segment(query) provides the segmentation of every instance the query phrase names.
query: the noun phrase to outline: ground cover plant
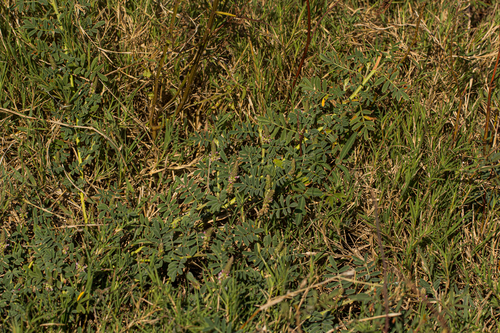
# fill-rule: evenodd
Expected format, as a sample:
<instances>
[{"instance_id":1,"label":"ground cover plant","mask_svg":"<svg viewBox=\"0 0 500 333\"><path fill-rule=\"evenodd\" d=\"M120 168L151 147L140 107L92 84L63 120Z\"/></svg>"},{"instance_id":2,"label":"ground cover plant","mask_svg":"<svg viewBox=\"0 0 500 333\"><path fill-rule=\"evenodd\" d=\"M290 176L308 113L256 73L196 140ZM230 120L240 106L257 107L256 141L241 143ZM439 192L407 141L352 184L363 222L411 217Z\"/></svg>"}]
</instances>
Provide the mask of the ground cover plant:
<instances>
[{"instance_id":1,"label":"ground cover plant","mask_svg":"<svg viewBox=\"0 0 500 333\"><path fill-rule=\"evenodd\" d=\"M499 330L499 178L497 65L499 52L498 3L491 1L340 1L306 0L123 1L47 0L33 2L5 0L0 5L0 149L0 327L3 331L96 332L148 331L161 332L466 332Z\"/></svg>"}]
</instances>

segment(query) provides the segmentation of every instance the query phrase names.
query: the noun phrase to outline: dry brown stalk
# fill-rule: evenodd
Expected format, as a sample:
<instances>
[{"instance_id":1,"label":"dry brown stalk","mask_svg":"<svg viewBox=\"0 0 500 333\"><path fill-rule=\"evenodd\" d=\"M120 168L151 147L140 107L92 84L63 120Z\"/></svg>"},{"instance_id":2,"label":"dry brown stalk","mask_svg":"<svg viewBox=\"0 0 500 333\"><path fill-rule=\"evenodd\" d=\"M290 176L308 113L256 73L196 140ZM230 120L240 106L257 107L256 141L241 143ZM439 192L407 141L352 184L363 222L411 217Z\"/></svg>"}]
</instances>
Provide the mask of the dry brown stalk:
<instances>
[{"instance_id":1,"label":"dry brown stalk","mask_svg":"<svg viewBox=\"0 0 500 333\"><path fill-rule=\"evenodd\" d=\"M486 154L486 149L488 136L491 107L491 98L493 87L493 83L500 58L500 46L499 44L497 58L489 85L488 94L488 98L486 114L486 118L484 134L483 143L483 153Z\"/></svg>"}]
</instances>

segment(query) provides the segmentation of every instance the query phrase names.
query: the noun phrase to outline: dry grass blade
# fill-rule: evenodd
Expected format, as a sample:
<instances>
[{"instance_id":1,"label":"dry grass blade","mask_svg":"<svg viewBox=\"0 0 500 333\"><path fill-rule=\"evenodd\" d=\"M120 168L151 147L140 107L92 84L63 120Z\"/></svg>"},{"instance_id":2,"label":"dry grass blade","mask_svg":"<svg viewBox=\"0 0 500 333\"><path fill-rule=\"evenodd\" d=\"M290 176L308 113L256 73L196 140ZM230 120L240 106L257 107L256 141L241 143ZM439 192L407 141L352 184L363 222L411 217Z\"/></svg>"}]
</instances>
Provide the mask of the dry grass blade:
<instances>
[{"instance_id":1,"label":"dry grass blade","mask_svg":"<svg viewBox=\"0 0 500 333\"><path fill-rule=\"evenodd\" d=\"M198 67L199 63L207 45L208 39L212 31L213 25L219 2L219 0L213 0L212 7L208 23L207 24L204 35L201 42L198 47L198 50L195 57L191 70L189 74L188 79L184 93L180 102L173 116L174 120L183 108L189 96Z\"/></svg>"},{"instance_id":2,"label":"dry grass blade","mask_svg":"<svg viewBox=\"0 0 500 333\"><path fill-rule=\"evenodd\" d=\"M322 282L314 284L305 288L300 289L292 292L288 292L286 295L277 297L270 300L265 304L259 307L259 309L242 325L240 329L244 329L249 322L260 312L265 310L287 299L289 299L308 291L311 289L317 288L335 281L346 281L355 283L366 284L377 286L381 285L368 283L347 278L347 276L352 276L356 273L353 269L333 277L329 278Z\"/></svg>"},{"instance_id":3,"label":"dry grass blade","mask_svg":"<svg viewBox=\"0 0 500 333\"><path fill-rule=\"evenodd\" d=\"M499 42L497 58L496 61L488 88L488 96L486 114L486 118L484 130L483 146L483 153L486 154L486 148L488 143L489 125L491 109L491 97L493 89L493 83L500 58L500 44ZM492 141L494 135L492 135Z\"/></svg>"},{"instance_id":4,"label":"dry grass blade","mask_svg":"<svg viewBox=\"0 0 500 333\"><path fill-rule=\"evenodd\" d=\"M128 167L120 149L114 141L106 135L97 129L91 126L72 125L70 124L64 123L57 121L46 119L42 119L34 117L28 116L22 113L0 107L0 111L16 115L20 117L32 120L36 120L42 122L46 122L58 125L65 127L73 128L86 129L93 131L100 135L104 138L114 147L116 151L119 155L125 169ZM30 111L28 110L22 110L25 111Z\"/></svg>"},{"instance_id":5,"label":"dry grass blade","mask_svg":"<svg viewBox=\"0 0 500 333\"><path fill-rule=\"evenodd\" d=\"M385 311L385 322L384 333L388 332L389 328L389 297L387 289L387 262L385 257L385 253L382 241L380 224L377 199L373 190L372 191L372 202L374 207L374 211L376 223L377 235L377 240L381 258L383 265L383 273L384 277L383 290L384 303Z\"/></svg>"},{"instance_id":6,"label":"dry grass blade","mask_svg":"<svg viewBox=\"0 0 500 333\"><path fill-rule=\"evenodd\" d=\"M153 141L155 140L157 135L157 131L163 127L158 125L158 114L155 114L159 88L159 79L167 53L168 49L169 43L167 42L164 47L162 56L159 63L157 67L154 84L154 92L153 98L151 102L149 116L149 122L152 132ZM171 19L168 37L172 39L174 25L180 0L176 0L174 7L173 13ZM175 96L171 99L174 100Z\"/></svg>"}]
</instances>

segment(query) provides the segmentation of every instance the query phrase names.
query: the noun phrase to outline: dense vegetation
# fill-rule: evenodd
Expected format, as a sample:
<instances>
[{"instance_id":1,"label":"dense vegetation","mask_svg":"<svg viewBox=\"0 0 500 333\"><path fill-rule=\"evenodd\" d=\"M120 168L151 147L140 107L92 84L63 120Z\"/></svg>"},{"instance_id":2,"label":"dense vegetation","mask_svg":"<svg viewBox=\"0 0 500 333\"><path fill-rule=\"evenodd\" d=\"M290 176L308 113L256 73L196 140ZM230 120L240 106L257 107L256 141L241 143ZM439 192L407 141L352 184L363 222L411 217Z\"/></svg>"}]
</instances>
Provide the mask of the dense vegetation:
<instances>
[{"instance_id":1,"label":"dense vegetation","mask_svg":"<svg viewBox=\"0 0 500 333\"><path fill-rule=\"evenodd\" d=\"M42 0L38 1L6 0L0 4L0 220L0 327L3 331L196 332L427 332L499 331L500 304L499 267L499 206L498 93L495 74L499 46L499 4L477 1L334 1L318 0L246 1Z\"/></svg>"}]
</instances>

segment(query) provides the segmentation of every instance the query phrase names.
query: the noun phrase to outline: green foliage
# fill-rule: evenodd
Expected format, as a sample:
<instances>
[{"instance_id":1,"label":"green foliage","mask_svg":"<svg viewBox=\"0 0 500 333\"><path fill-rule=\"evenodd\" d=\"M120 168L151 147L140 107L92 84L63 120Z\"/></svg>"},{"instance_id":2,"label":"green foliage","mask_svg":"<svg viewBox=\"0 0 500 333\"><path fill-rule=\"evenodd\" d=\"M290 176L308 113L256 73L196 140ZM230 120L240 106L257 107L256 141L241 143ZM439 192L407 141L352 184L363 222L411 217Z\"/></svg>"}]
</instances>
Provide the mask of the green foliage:
<instances>
[{"instance_id":1,"label":"green foliage","mask_svg":"<svg viewBox=\"0 0 500 333\"><path fill-rule=\"evenodd\" d=\"M479 34L472 17L466 37L454 30L456 23L436 14L458 11L452 5L428 3L416 29L413 3L372 9L353 1L330 8L326 2L310 1L318 25L296 90L288 96L298 58L304 49L306 8L298 2L220 2L213 29L195 75L184 107L177 113L161 105L179 105L180 84L189 73L212 9L212 2L179 1L179 14L172 20L173 2L45 1L0 4L0 108L1 145L0 149L0 330L52 331L274 332L384 331L386 304L391 317L389 331L430 331L447 326L452 331L494 330L499 303L494 291L498 290L498 152L483 153L477 144L484 95L478 73L487 73L483 55L496 54L489 43L478 43L492 27ZM154 82L159 82L157 107L166 127L153 139L147 123ZM387 260L382 262L376 240L377 216ZM461 115L455 102L463 99L475 103ZM460 125L457 137L449 135L456 124ZM467 98L455 94L467 86ZM441 28L450 31L443 42Z\"/></svg>"},{"instance_id":2,"label":"green foliage","mask_svg":"<svg viewBox=\"0 0 500 333\"><path fill-rule=\"evenodd\" d=\"M22 52L28 53L31 63L43 63L43 66L33 66L29 73L29 78L36 84L38 89L50 97L51 114L39 115L53 117L71 125L62 129L61 138L50 147L50 156L55 156L55 166L53 171L57 173L64 173L64 164L68 173L76 178L81 174L85 165L91 164L95 158L104 158L102 146L107 146L104 138L91 131L77 128L70 126L91 126L102 119L102 98L97 89L109 80L101 73L105 70L104 65L94 51L80 41L78 30L83 31L88 38L94 38L105 23L101 21L93 22L91 16L79 14L93 10L94 5L88 2L76 3L71 1L59 8L56 1L50 3L43 1L36 7L32 7L24 13L23 24L19 29L23 44ZM78 150L78 159L68 160L70 147L69 143L75 143ZM82 180L76 180L77 188L83 188ZM18 11L23 12L23 3L19 2ZM78 11L69 10L74 6L78 6ZM67 180L66 185L71 186Z\"/></svg>"}]
</instances>

